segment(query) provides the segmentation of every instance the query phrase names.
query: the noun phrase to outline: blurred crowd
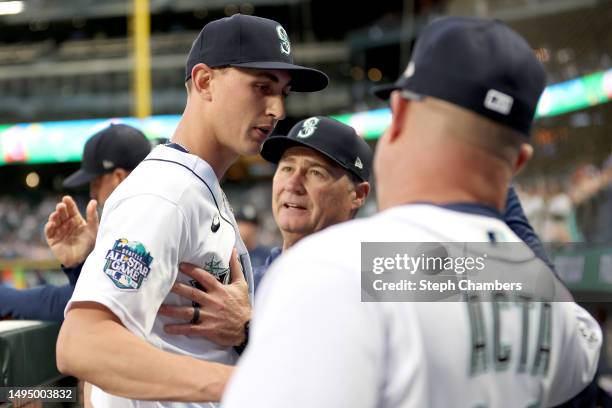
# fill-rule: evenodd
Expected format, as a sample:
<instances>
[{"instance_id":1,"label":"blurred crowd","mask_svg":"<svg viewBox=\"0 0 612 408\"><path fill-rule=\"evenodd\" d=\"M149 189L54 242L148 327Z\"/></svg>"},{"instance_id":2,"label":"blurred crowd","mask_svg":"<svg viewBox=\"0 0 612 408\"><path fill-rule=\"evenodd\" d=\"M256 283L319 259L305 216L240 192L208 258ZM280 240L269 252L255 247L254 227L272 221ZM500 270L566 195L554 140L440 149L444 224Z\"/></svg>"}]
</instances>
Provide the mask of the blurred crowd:
<instances>
[{"instance_id":1,"label":"blurred crowd","mask_svg":"<svg viewBox=\"0 0 612 408\"><path fill-rule=\"evenodd\" d=\"M612 156L609 157L600 168L592 163L582 163L562 177L545 177L528 179L517 183L516 187L526 215L536 231L544 242L556 245L571 243L584 243L596 245L612 244Z\"/></svg>"},{"instance_id":2,"label":"blurred crowd","mask_svg":"<svg viewBox=\"0 0 612 408\"><path fill-rule=\"evenodd\" d=\"M41 200L32 200L31 198L2 195L0 199L0 258L8 259L23 258L36 260L53 258L46 244L44 236L44 225L60 197L56 195L47 195Z\"/></svg>"}]
</instances>

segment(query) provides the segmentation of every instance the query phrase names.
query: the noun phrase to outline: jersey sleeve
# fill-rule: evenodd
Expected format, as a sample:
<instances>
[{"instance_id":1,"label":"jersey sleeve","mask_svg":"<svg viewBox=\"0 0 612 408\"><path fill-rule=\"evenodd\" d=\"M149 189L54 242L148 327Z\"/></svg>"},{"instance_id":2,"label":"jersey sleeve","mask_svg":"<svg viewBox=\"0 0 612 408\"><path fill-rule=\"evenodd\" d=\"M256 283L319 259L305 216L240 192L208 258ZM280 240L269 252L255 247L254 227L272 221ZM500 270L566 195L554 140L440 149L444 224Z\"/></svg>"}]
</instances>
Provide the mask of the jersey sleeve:
<instances>
[{"instance_id":1,"label":"jersey sleeve","mask_svg":"<svg viewBox=\"0 0 612 408\"><path fill-rule=\"evenodd\" d=\"M7 316L17 319L25 319L51 321L63 321L63 311L75 288L71 285L58 286L48 285L44 285L28 289L19 290L0 285L0 317Z\"/></svg>"},{"instance_id":2,"label":"jersey sleeve","mask_svg":"<svg viewBox=\"0 0 612 408\"><path fill-rule=\"evenodd\" d=\"M575 396L591 383L597 369L602 341L602 331L596 320L585 310L576 303L568 302L559 302L554 304L557 311L556 315L553 319L553 329L559 336L556 345L559 349L557 354L558 358L551 367L553 375L549 380L549 398L543 406L556 406Z\"/></svg>"},{"instance_id":3,"label":"jersey sleeve","mask_svg":"<svg viewBox=\"0 0 612 408\"><path fill-rule=\"evenodd\" d=\"M112 311L129 330L143 337L150 333L159 307L169 292L177 276L179 259L188 244L187 240L185 215L176 204L156 195L137 195L120 201L104 211L94 249L85 262L73 295L66 309L66 313L78 302L87 301L100 303Z\"/></svg>"},{"instance_id":4,"label":"jersey sleeve","mask_svg":"<svg viewBox=\"0 0 612 408\"><path fill-rule=\"evenodd\" d=\"M529 222L526 216L514 187L510 186L508 190L505 210L504 215L504 221L517 236L528 245L535 255L550 267L554 271L554 265L546 253L545 249L540 239Z\"/></svg>"},{"instance_id":5,"label":"jersey sleeve","mask_svg":"<svg viewBox=\"0 0 612 408\"><path fill-rule=\"evenodd\" d=\"M225 393L222 406L226 408L249 407L275 408L348 407L356 408L376 406L376 386L382 366L383 332L379 327L382 323L373 304L360 303L359 274L349 283L326 262L291 256L292 250L273 264L257 295L250 342Z\"/></svg>"}]
</instances>

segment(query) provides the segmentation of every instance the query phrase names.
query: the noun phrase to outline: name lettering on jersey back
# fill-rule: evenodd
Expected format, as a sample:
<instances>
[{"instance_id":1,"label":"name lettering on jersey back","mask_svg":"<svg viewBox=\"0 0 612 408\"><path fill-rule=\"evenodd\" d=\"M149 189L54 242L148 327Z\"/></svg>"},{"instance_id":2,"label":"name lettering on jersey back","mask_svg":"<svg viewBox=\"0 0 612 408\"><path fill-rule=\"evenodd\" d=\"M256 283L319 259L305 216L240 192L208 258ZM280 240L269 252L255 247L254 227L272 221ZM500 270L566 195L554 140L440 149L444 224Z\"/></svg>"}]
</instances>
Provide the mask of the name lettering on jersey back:
<instances>
[{"instance_id":1,"label":"name lettering on jersey back","mask_svg":"<svg viewBox=\"0 0 612 408\"><path fill-rule=\"evenodd\" d=\"M105 257L106 261L104 268L104 272L119 289L138 290L141 286L143 282L149 275L153 258L142 243L121 238L116 240L112 248L108 250Z\"/></svg>"},{"instance_id":2,"label":"name lettering on jersey back","mask_svg":"<svg viewBox=\"0 0 612 408\"><path fill-rule=\"evenodd\" d=\"M494 302L484 302L477 296L469 296L467 302L471 339L470 375L475 376L482 374L492 369L496 371L505 371L511 367L512 359L516 360L515 365L517 373L528 373L535 376L544 376L548 375L552 344L552 307L550 303L544 302L533 302L526 298L512 303L506 293L498 292L493 295ZM508 340L504 341L503 328L506 323L511 326L519 319L521 323L521 342L513 347L512 342ZM530 321L535 319L537 324L537 332L532 332ZM485 313L485 307L491 307L491 314Z\"/></svg>"}]
</instances>

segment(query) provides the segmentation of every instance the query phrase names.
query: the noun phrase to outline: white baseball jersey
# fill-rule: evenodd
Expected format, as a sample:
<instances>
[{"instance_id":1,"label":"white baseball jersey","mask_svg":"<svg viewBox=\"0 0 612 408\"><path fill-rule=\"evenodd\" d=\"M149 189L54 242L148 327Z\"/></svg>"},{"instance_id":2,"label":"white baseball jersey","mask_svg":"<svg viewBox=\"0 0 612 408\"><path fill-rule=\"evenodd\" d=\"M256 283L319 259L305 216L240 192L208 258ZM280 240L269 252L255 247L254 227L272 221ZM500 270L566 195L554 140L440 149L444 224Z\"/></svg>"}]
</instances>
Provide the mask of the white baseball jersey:
<instances>
[{"instance_id":1,"label":"white baseball jersey","mask_svg":"<svg viewBox=\"0 0 612 408\"><path fill-rule=\"evenodd\" d=\"M190 301L169 292L176 281L191 284L189 277L179 272L179 263L186 262L200 266L227 283L229 277L229 265L232 249L236 247L253 298L252 271L247 251L239 235L235 220L213 170L206 162L196 156L165 146L158 146L150 154L116 189L105 204L95 247L86 261L67 310L73 302L92 301L100 303L110 309L132 333L163 350L204 360L234 365L238 357L233 348L221 346L201 337L166 334L163 329L165 324L182 322L156 314L162 303L172 305L192 305ZM190 407L213 406L217 404L195 404L135 401L110 395L93 386L92 401L95 407ZM121 358L121 344L117 344L117 358Z\"/></svg>"},{"instance_id":2,"label":"white baseball jersey","mask_svg":"<svg viewBox=\"0 0 612 408\"><path fill-rule=\"evenodd\" d=\"M478 322L484 341L476 343L472 332L474 323L465 302L389 302L361 302L361 242L488 242L489 231L509 241L519 241L502 220L480 214L470 214L431 205L420 204L396 207L369 218L334 226L301 241L273 264L258 292L249 346L240 361L222 401L223 408L253 407L270 408L352 407L418 408L543 407L561 403L581 391L594 377L601 342L601 332L595 320L574 302L546 304L553 309L542 327L541 314L544 303L533 303L526 330L520 307L509 307L502 313L498 339L494 339L491 302L481 302L483 311ZM507 358L500 365L494 350L496 345L503 345ZM548 337L538 339L539 333L550 333Z\"/></svg>"}]
</instances>

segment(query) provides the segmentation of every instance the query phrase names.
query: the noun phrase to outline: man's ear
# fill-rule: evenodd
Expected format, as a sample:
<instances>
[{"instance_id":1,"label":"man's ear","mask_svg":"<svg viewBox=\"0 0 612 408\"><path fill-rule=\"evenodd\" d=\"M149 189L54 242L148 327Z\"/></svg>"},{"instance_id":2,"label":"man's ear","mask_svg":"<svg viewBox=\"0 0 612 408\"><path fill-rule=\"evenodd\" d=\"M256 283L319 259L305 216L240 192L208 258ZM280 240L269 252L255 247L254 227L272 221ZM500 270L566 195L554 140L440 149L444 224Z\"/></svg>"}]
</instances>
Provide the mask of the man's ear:
<instances>
[{"instance_id":1,"label":"man's ear","mask_svg":"<svg viewBox=\"0 0 612 408\"><path fill-rule=\"evenodd\" d=\"M115 185L119 185L129 174L131 172L122 168L117 168L113 170L113 176L115 183Z\"/></svg>"},{"instance_id":2,"label":"man's ear","mask_svg":"<svg viewBox=\"0 0 612 408\"><path fill-rule=\"evenodd\" d=\"M357 210L362 207L366 200L370 190L370 184L367 182L361 182L356 184L355 185L355 195L353 199L353 210Z\"/></svg>"},{"instance_id":3,"label":"man's ear","mask_svg":"<svg viewBox=\"0 0 612 408\"><path fill-rule=\"evenodd\" d=\"M211 80L213 76L213 70L205 64L201 63L195 65L192 69L191 77L192 79L192 92L208 100L210 100L212 97L210 90L210 86Z\"/></svg>"},{"instance_id":4,"label":"man's ear","mask_svg":"<svg viewBox=\"0 0 612 408\"><path fill-rule=\"evenodd\" d=\"M410 106L410 101L402 97L400 91L393 91L391 95L391 104L392 116L391 123L386 132L387 134L387 141L392 143L399 137L405 125L406 116Z\"/></svg>"},{"instance_id":5,"label":"man's ear","mask_svg":"<svg viewBox=\"0 0 612 408\"><path fill-rule=\"evenodd\" d=\"M530 144L526 143L522 143L520 147L518 156L514 165L514 175L518 174L524 167L528 161L532 158L534 152L533 148Z\"/></svg>"}]
</instances>

